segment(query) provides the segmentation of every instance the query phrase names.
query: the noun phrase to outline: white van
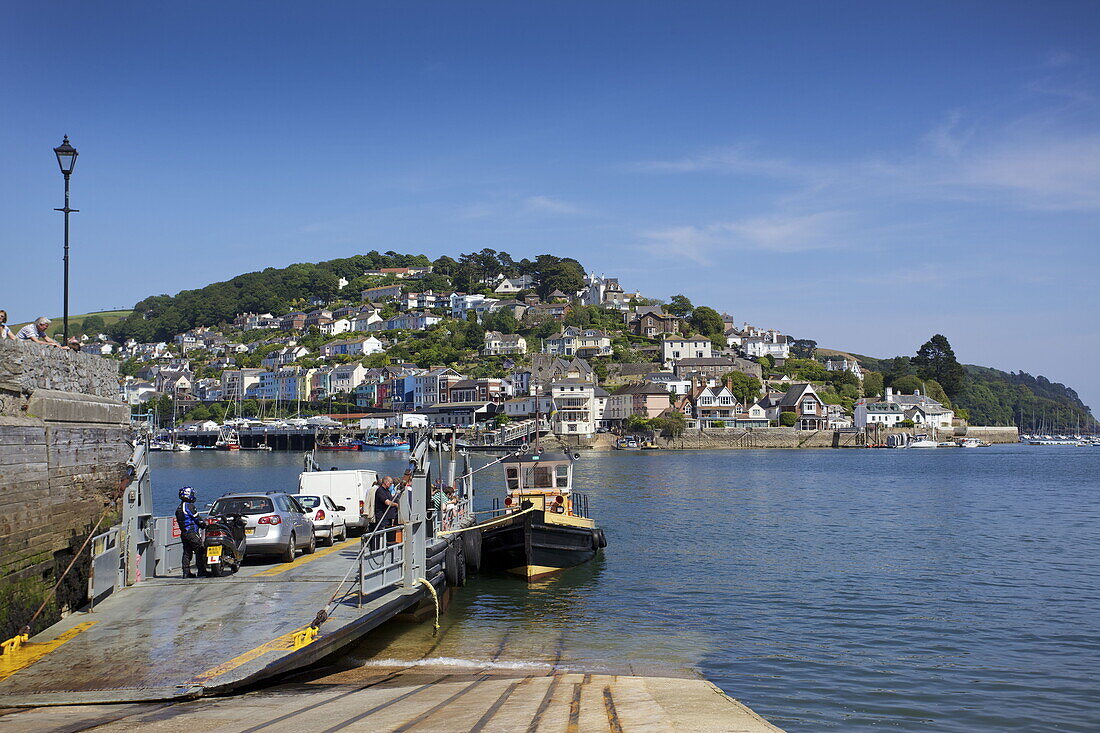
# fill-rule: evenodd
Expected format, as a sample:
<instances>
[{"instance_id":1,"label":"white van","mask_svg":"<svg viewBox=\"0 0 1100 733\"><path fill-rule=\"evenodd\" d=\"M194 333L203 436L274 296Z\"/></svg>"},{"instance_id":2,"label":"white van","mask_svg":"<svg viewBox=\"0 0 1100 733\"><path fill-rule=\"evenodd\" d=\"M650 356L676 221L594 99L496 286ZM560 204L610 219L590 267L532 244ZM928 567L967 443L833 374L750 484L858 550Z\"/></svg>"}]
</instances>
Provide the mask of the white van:
<instances>
[{"instance_id":1,"label":"white van","mask_svg":"<svg viewBox=\"0 0 1100 733\"><path fill-rule=\"evenodd\" d=\"M328 471L309 471L300 473L298 494L329 496L338 507L343 507L340 513L348 529L368 530L373 516L373 490L378 472L371 470L332 470Z\"/></svg>"}]
</instances>

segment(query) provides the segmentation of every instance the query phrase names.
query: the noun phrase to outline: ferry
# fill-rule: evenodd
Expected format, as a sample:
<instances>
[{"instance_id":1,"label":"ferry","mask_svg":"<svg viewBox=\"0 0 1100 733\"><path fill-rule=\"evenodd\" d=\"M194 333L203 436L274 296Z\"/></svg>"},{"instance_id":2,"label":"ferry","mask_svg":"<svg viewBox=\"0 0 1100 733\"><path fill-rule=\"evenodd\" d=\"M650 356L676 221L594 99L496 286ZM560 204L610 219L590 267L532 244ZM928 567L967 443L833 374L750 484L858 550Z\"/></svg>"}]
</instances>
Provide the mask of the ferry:
<instances>
[{"instance_id":1,"label":"ferry","mask_svg":"<svg viewBox=\"0 0 1100 733\"><path fill-rule=\"evenodd\" d=\"M482 542L482 566L487 569L498 569L532 582L591 559L606 545L604 533L588 515L588 497L572 490L574 456L566 453L515 454L502 460L507 488L503 514L483 521L479 525Z\"/></svg>"}]
</instances>

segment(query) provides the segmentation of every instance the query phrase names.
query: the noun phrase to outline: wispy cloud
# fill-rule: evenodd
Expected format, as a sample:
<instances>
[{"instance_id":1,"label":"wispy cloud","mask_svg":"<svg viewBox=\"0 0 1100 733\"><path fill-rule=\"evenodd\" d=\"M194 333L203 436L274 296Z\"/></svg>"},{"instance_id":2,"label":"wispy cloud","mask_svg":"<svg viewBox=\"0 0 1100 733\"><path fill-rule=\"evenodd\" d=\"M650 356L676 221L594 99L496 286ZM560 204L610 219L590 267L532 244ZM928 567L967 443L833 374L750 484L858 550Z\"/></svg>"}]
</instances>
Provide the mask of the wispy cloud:
<instances>
[{"instance_id":1,"label":"wispy cloud","mask_svg":"<svg viewBox=\"0 0 1100 733\"><path fill-rule=\"evenodd\" d=\"M843 242L842 229L849 217L845 212L827 211L808 214L755 217L700 226L688 225L641 232L646 251L655 256L687 259L702 265L712 264L715 253L727 250L745 250L782 253L799 252L841 246Z\"/></svg>"},{"instance_id":2,"label":"wispy cloud","mask_svg":"<svg viewBox=\"0 0 1100 733\"><path fill-rule=\"evenodd\" d=\"M1011 209L1061 211L1100 211L1100 103L1066 71L1031 80L1019 90L1025 101L1014 116L1007 116L992 107L984 111L952 110L918 139L891 157L806 160L757 153L751 146L732 146L663 161L643 161L630 165L633 170L654 173L677 174L705 173L758 176L790 184L782 203L855 210L873 209L884 203L908 203L940 200L967 201ZM1074 62L1055 53L1048 67L1061 67Z\"/></svg>"},{"instance_id":3,"label":"wispy cloud","mask_svg":"<svg viewBox=\"0 0 1100 733\"><path fill-rule=\"evenodd\" d=\"M495 196L490 200L467 205L460 210L459 217L463 219L508 218L512 219L526 217L545 216L563 217L584 216L592 213L585 207L554 197L544 195L526 196L509 195Z\"/></svg>"}]
</instances>

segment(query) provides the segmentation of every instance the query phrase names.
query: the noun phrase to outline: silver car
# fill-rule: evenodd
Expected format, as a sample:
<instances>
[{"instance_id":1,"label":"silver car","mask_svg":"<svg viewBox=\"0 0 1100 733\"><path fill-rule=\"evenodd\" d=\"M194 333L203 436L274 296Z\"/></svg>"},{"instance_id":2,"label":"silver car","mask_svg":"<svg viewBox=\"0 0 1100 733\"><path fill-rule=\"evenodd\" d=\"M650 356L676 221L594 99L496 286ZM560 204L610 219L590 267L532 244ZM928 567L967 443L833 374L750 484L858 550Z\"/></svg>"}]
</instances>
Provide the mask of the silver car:
<instances>
[{"instance_id":1,"label":"silver car","mask_svg":"<svg viewBox=\"0 0 1100 733\"><path fill-rule=\"evenodd\" d=\"M246 520L245 535L245 555L266 554L279 555L284 562L292 562L298 549L302 549L305 554L312 554L316 548L316 535L314 525L304 509L293 496L280 492L257 493L227 494L217 499L211 507L210 514L239 514Z\"/></svg>"}]
</instances>

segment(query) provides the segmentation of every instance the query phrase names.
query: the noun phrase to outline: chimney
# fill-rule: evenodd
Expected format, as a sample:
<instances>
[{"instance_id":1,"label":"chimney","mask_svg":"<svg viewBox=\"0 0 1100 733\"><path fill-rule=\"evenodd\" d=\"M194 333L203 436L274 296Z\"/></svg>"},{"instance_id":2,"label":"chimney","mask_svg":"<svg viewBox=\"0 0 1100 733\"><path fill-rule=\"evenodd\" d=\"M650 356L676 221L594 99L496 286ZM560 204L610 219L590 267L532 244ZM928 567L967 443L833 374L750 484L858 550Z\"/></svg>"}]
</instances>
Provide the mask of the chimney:
<instances>
[{"instance_id":1,"label":"chimney","mask_svg":"<svg viewBox=\"0 0 1100 733\"><path fill-rule=\"evenodd\" d=\"M888 403L893 401L893 391L892 387L885 387L885 399Z\"/></svg>"}]
</instances>

